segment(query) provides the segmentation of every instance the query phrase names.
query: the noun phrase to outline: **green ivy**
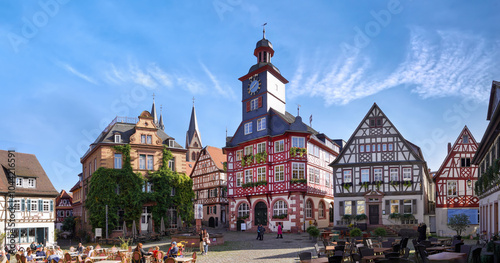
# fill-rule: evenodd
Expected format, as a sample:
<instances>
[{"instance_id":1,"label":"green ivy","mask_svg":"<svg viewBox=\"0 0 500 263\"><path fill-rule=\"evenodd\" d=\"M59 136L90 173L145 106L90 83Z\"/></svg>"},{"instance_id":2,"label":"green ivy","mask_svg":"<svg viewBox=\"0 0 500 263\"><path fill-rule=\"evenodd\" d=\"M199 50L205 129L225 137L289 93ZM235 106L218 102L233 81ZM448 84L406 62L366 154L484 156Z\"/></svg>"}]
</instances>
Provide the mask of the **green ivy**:
<instances>
[{"instance_id":1,"label":"green ivy","mask_svg":"<svg viewBox=\"0 0 500 263\"><path fill-rule=\"evenodd\" d=\"M263 185L267 185L267 181L260 181L256 182L250 182L243 184L242 183L242 188L245 188L258 186Z\"/></svg>"},{"instance_id":2,"label":"green ivy","mask_svg":"<svg viewBox=\"0 0 500 263\"><path fill-rule=\"evenodd\" d=\"M298 155L300 157L302 157L307 154L307 149L305 148L295 147L291 147L289 152L291 157L296 157Z\"/></svg>"}]
</instances>

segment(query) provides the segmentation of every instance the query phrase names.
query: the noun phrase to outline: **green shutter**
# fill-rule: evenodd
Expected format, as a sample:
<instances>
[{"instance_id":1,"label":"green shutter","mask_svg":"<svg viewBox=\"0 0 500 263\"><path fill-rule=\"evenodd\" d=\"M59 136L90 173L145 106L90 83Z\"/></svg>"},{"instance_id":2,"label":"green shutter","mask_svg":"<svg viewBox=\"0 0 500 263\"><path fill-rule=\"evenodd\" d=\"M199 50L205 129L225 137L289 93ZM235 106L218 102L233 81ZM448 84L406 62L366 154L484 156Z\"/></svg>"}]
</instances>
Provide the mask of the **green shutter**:
<instances>
[{"instance_id":1,"label":"green shutter","mask_svg":"<svg viewBox=\"0 0 500 263\"><path fill-rule=\"evenodd\" d=\"M25 209L25 199L21 199L21 211L23 211L24 213Z\"/></svg>"},{"instance_id":2,"label":"green shutter","mask_svg":"<svg viewBox=\"0 0 500 263\"><path fill-rule=\"evenodd\" d=\"M31 209L31 200L29 199L27 199L27 207L26 211L28 211L28 213Z\"/></svg>"},{"instance_id":3,"label":"green shutter","mask_svg":"<svg viewBox=\"0 0 500 263\"><path fill-rule=\"evenodd\" d=\"M38 210L39 212L43 212L43 200L39 199L38 202Z\"/></svg>"},{"instance_id":4,"label":"green shutter","mask_svg":"<svg viewBox=\"0 0 500 263\"><path fill-rule=\"evenodd\" d=\"M50 211L53 212L53 200L50 200Z\"/></svg>"}]
</instances>

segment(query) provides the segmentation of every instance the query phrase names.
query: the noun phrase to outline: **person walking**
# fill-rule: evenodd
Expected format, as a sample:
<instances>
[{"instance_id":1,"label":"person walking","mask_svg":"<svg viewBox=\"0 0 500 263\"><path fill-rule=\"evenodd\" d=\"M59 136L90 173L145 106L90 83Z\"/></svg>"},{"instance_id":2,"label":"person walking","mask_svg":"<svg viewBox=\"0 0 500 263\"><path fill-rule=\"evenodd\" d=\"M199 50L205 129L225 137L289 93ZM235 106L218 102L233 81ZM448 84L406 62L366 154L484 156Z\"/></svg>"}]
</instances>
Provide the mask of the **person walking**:
<instances>
[{"instance_id":1,"label":"person walking","mask_svg":"<svg viewBox=\"0 0 500 263\"><path fill-rule=\"evenodd\" d=\"M261 223L258 228L259 238L259 240L263 241L263 237L264 235L265 229L262 225Z\"/></svg>"},{"instance_id":2,"label":"person walking","mask_svg":"<svg viewBox=\"0 0 500 263\"><path fill-rule=\"evenodd\" d=\"M282 233L282 226L280 221L278 224L278 228L277 237L276 236L277 240L279 238L283 238Z\"/></svg>"},{"instance_id":3,"label":"person walking","mask_svg":"<svg viewBox=\"0 0 500 263\"><path fill-rule=\"evenodd\" d=\"M257 230L257 234L258 234L256 239L259 240L260 240L261 234L261 226L259 223Z\"/></svg>"},{"instance_id":4,"label":"person walking","mask_svg":"<svg viewBox=\"0 0 500 263\"><path fill-rule=\"evenodd\" d=\"M201 255L204 255L204 230L201 230L199 235L200 239L199 242L200 240L199 244Z\"/></svg>"},{"instance_id":5,"label":"person walking","mask_svg":"<svg viewBox=\"0 0 500 263\"><path fill-rule=\"evenodd\" d=\"M209 235L206 229L204 231L204 252L206 256L208 253L208 247L210 243L210 240Z\"/></svg>"}]
</instances>

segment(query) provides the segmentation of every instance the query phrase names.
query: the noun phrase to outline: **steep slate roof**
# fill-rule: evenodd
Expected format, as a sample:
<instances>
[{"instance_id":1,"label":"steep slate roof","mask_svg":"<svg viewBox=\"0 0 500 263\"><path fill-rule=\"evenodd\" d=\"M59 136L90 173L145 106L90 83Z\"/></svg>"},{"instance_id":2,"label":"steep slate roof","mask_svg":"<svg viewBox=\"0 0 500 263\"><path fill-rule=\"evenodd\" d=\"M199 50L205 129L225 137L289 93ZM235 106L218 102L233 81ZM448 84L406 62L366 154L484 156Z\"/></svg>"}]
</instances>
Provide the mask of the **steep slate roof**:
<instances>
[{"instance_id":1,"label":"steep slate roof","mask_svg":"<svg viewBox=\"0 0 500 263\"><path fill-rule=\"evenodd\" d=\"M15 194L25 196L38 196L55 197L59 194L54 187L35 155L25 153L15 152L15 160L16 165L15 170L16 176L36 178L36 189L16 187ZM8 185L9 187L8 178L8 151L0 150L0 194L4 194L8 193Z\"/></svg>"},{"instance_id":2,"label":"steep slate roof","mask_svg":"<svg viewBox=\"0 0 500 263\"><path fill-rule=\"evenodd\" d=\"M489 147L493 144L500 131L500 116L499 118L500 111L500 107L497 105L500 104L500 96L497 92L500 88L500 82L494 81L493 80L492 85L490 99L488 108L487 119L489 121L488 125L478 146L476 153L471 161L474 164L479 165L488 151Z\"/></svg>"},{"instance_id":3,"label":"steep slate roof","mask_svg":"<svg viewBox=\"0 0 500 263\"><path fill-rule=\"evenodd\" d=\"M198 129L197 119L196 116L195 107L193 104L191 115L189 126L186 136L187 140L186 144L187 143L191 143L192 140L195 134L195 132L197 133L200 141L201 146L202 144L201 139L201 135ZM187 144L186 147L188 146Z\"/></svg>"}]
</instances>

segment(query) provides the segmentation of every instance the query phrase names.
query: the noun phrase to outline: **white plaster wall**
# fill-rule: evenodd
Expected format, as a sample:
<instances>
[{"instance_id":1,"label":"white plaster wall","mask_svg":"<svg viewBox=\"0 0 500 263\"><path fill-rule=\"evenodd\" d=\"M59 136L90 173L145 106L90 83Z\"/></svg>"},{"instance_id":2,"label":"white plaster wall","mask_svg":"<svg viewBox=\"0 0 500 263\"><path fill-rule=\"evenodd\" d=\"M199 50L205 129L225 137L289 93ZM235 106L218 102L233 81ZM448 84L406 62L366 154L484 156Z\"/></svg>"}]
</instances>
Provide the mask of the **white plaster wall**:
<instances>
[{"instance_id":1,"label":"white plaster wall","mask_svg":"<svg viewBox=\"0 0 500 263\"><path fill-rule=\"evenodd\" d=\"M456 235L456 231L452 230L453 229L448 228L447 223L448 214L447 213L448 208L436 208L436 234L440 235L441 236L451 236L449 237ZM476 234L476 232L479 227L479 225L475 224L474 225L470 225L462 234L462 236L468 236L472 234L474 237Z\"/></svg>"},{"instance_id":2,"label":"white plaster wall","mask_svg":"<svg viewBox=\"0 0 500 263\"><path fill-rule=\"evenodd\" d=\"M267 79L267 88L268 92L269 92L277 97L283 101L283 102L280 101L273 96L272 95L268 95L267 97L268 101L267 105L267 109L269 112L269 108L273 108L284 114L285 114L285 104L286 100L285 93L285 84L284 84L273 75L267 71L266 75Z\"/></svg>"}]
</instances>

